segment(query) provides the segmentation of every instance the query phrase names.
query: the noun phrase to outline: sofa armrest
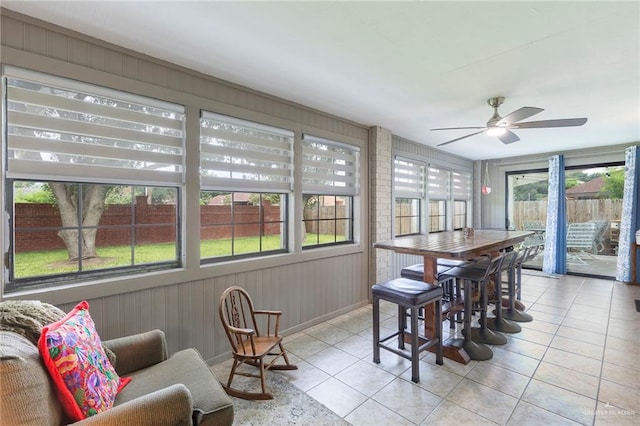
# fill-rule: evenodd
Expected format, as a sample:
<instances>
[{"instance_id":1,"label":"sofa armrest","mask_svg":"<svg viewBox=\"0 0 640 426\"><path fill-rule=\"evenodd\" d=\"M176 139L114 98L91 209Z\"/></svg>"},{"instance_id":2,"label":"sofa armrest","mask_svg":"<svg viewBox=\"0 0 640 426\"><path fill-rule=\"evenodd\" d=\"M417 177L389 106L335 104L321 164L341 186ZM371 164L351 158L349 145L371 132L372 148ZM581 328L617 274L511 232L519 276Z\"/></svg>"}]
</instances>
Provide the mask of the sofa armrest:
<instances>
[{"instance_id":1,"label":"sofa armrest","mask_svg":"<svg viewBox=\"0 0 640 426\"><path fill-rule=\"evenodd\" d=\"M134 425L138 426L151 425L192 425L192 417L193 405L190 391L182 384L175 384L165 388L148 394L114 407L108 410L73 424L82 426L99 425Z\"/></svg>"},{"instance_id":2,"label":"sofa armrest","mask_svg":"<svg viewBox=\"0 0 640 426\"><path fill-rule=\"evenodd\" d=\"M117 373L122 376L141 369L160 363L168 358L168 351L164 334L160 329L147 332L104 341L103 344L113 351L116 356L116 363L115 368Z\"/></svg>"}]
</instances>

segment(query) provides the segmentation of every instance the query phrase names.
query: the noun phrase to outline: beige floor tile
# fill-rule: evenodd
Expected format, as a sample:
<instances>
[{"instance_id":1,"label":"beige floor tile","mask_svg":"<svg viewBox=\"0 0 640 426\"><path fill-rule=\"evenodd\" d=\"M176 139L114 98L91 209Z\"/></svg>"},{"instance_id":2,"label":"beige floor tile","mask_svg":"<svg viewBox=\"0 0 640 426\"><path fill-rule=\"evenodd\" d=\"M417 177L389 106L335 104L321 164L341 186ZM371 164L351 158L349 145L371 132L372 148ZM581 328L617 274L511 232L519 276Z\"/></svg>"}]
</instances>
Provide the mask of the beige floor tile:
<instances>
[{"instance_id":1,"label":"beige floor tile","mask_svg":"<svg viewBox=\"0 0 640 426\"><path fill-rule=\"evenodd\" d=\"M543 313L556 316L563 317L565 316L568 310L567 308L563 308L552 306L545 305L541 303L535 303L530 307L528 311L533 315L539 313Z\"/></svg>"},{"instance_id":2,"label":"beige floor tile","mask_svg":"<svg viewBox=\"0 0 640 426\"><path fill-rule=\"evenodd\" d=\"M385 407L416 424L421 422L441 403L443 399L432 393L425 390L412 382L397 378L371 397L376 401Z\"/></svg>"},{"instance_id":3,"label":"beige floor tile","mask_svg":"<svg viewBox=\"0 0 640 426\"><path fill-rule=\"evenodd\" d=\"M333 345L353 335L354 334L342 328L333 325L328 323L323 323L323 327L318 328L312 331L306 331L307 334L312 336L328 344Z\"/></svg>"},{"instance_id":4,"label":"beige floor tile","mask_svg":"<svg viewBox=\"0 0 640 426\"><path fill-rule=\"evenodd\" d=\"M542 362L536 371L534 379L569 390L596 400L598 394L599 378L573 370L545 362Z\"/></svg>"},{"instance_id":5,"label":"beige floor tile","mask_svg":"<svg viewBox=\"0 0 640 426\"><path fill-rule=\"evenodd\" d=\"M509 351L524 355L533 358L538 359L542 359L548 347L545 345L543 345L518 338L517 334L508 335L508 342L504 345L500 345L500 348Z\"/></svg>"},{"instance_id":6,"label":"beige floor tile","mask_svg":"<svg viewBox=\"0 0 640 426\"><path fill-rule=\"evenodd\" d=\"M596 404L596 400L575 393L534 379L531 382L523 395L522 400L538 407L554 413L561 416L586 425L591 425L594 418Z\"/></svg>"},{"instance_id":7,"label":"beige floor tile","mask_svg":"<svg viewBox=\"0 0 640 426\"><path fill-rule=\"evenodd\" d=\"M606 334L595 333L590 331L582 330L571 327L564 326L560 326L556 332L556 336L560 336L595 345L604 346L606 338Z\"/></svg>"},{"instance_id":8,"label":"beige floor tile","mask_svg":"<svg viewBox=\"0 0 640 426\"><path fill-rule=\"evenodd\" d=\"M358 358L334 347L329 347L306 358L306 361L329 374L333 376L358 361Z\"/></svg>"},{"instance_id":9,"label":"beige floor tile","mask_svg":"<svg viewBox=\"0 0 640 426\"><path fill-rule=\"evenodd\" d=\"M603 365L601 378L621 385L630 387L637 390L640 390L640 370L636 370L605 362Z\"/></svg>"},{"instance_id":10,"label":"beige floor tile","mask_svg":"<svg viewBox=\"0 0 640 426\"><path fill-rule=\"evenodd\" d=\"M538 311L532 310L525 311L531 315L532 315L534 321L542 321L553 324L558 325L562 324L564 319L564 315L557 315Z\"/></svg>"},{"instance_id":11,"label":"beige floor tile","mask_svg":"<svg viewBox=\"0 0 640 426\"><path fill-rule=\"evenodd\" d=\"M414 424L397 413L387 408L373 400L369 399L344 418L345 420L354 426L390 425L407 426Z\"/></svg>"},{"instance_id":12,"label":"beige floor tile","mask_svg":"<svg viewBox=\"0 0 640 426\"><path fill-rule=\"evenodd\" d=\"M595 345L570 338L559 336L555 336L550 345L551 347L563 350L599 360L602 360L604 353L604 348L599 345Z\"/></svg>"},{"instance_id":13,"label":"beige floor tile","mask_svg":"<svg viewBox=\"0 0 640 426\"><path fill-rule=\"evenodd\" d=\"M283 370L276 372L272 372L275 374L279 374L285 377L294 385L305 392L330 378L331 376L314 366L305 361L297 362L298 370Z\"/></svg>"},{"instance_id":14,"label":"beige floor tile","mask_svg":"<svg viewBox=\"0 0 640 426\"><path fill-rule=\"evenodd\" d=\"M359 361L338 373L335 377L353 388L357 389L369 397L373 395L389 383L395 379L394 375L380 368L362 361Z\"/></svg>"},{"instance_id":15,"label":"beige floor tile","mask_svg":"<svg viewBox=\"0 0 640 426\"><path fill-rule=\"evenodd\" d=\"M562 325L575 328L582 330L594 332L604 334L607 332L607 322L598 322L581 319L567 317L563 320Z\"/></svg>"},{"instance_id":16,"label":"beige floor tile","mask_svg":"<svg viewBox=\"0 0 640 426\"><path fill-rule=\"evenodd\" d=\"M450 371L442 366L435 365L421 361L420 362L420 380L418 384L420 387L443 398L447 396L457 385L463 378L463 377ZM411 381L411 372L408 368L400 377L408 381Z\"/></svg>"},{"instance_id":17,"label":"beige floor tile","mask_svg":"<svg viewBox=\"0 0 640 426\"><path fill-rule=\"evenodd\" d=\"M599 377L601 372L601 361L566 351L553 348L549 348L543 359L544 362L548 362L564 368L572 369L592 376Z\"/></svg>"},{"instance_id":18,"label":"beige floor tile","mask_svg":"<svg viewBox=\"0 0 640 426\"><path fill-rule=\"evenodd\" d=\"M638 361L638 355L631 351L618 347L612 348L607 345L604 352L604 361L610 363L614 364L633 370L640 370L640 364Z\"/></svg>"},{"instance_id":19,"label":"beige floor tile","mask_svg":"<svg viewBox=\"0 0 640 426\"><path fill-rule=\"evenodd\" d=\"M502 392L517 398L521 396L530 380L529 377L520 374L492 364L483 362L478 364L472 371L468 373L465 377Z\"/></svg>"},{"instance_id":20,"label":"beige floor tile","mask_svg":"<svg viewBox=\"0 0 640 426\"><path fill-rule=\"evenodd\" d=\"M373 347L373 339L367 339L361 336L357 335L353 335L335 344L335 347L340 349L356 357L361 359L367 357L372 357Z\"/></svg>"},{"instance_id":21,"label":"beige floor tile","mask_svg":"<svg viewBox=\"0 0 640 426\"><path fill-rule=\"evenodd\" d=\"M367 400L367 396L363 394L334 378L330 378L306 392L309 394L309 395L343 418L346 416Z\"/></svg>"},{"instance_id":22,"label":"beige floor tile","mask_svg":"<svg viewBox=\"0 0 640 426\"><path fill-rule=\"evenodd\" d=\"M640 355L640 342L637 342L613 336L607 336L606 343L606 348L610 348L616 350L626 352L632 354Z\"/></svg>"},{"instance_id":23,"label":"beige floor tile","mask_svg":"<svg viewBox=\"0 0 640 426\"><path fill-rule=\"evenodd\" d=\"M285 348L286 346L287 351L292 353L303 359L329 347L330 345L309 335L305 334L293 340L287 342Z\"/></svg>"},{"instance_id":24,"label":"beige floor tile","mask_svg":"<svg viewBox=\"0 0 640 426\"><path fill-rule=\"evenodd\" d=\"M534 321L526 322L517 322L523 329L530 329L545 333L552 334L552 335L556 333L560 325L557 324L543 321L539 318L534 317Z\"/></svg>"},{"instance_id":25,"label":"beige floor tile","mask_svg":"<svg viewBox=\"0 0 640 426\"><path fill-rule=\"evenodd\" d=\"M452 402L444 400L421 425L452 426L472 425L477 426L494 426L497 424L489 420Z\"/></svg>"},{"instance_id":26,"label":"beige floor tile","mask_svg":"<svg viewBox=\"0 0 640 426\"><path fill-rule=\"evenodd\" d=\"M604 403L608 403L629 411L636 413L640 413L640 390L629 387L616 383L605 380L602 380L600 386L600 391L598 396L598 400Z\"/></svg>"},{"instance_id":27,"label":"beige floor tile","mask_svg":"<svg viewBox=\"0 0 640 426\"><path fill-rule=\"evenodd\" d=\"M536 359L500 348L501 347L493 347L493 357L486 362L500 366L529 377L532 377L540 361Z\"/></svg>"},{"instance_id":28,"label":"beige floor tile","mask_svg":"<svg viewBox=\"0 0 640 426\"><path fill-rule=\"evenodd\" d=\"M521 401L518 404L507 424L509 426L538 426L542 425L565 426L571 426L581 424L553 413L537 406Z\"/></svg>"},{"instance_id":29,"label":"beige floor tile","mask_svg":"<svg viewBox=\"0 0 640 426\"><path fill-rule=\"evenodd\" d=\"M481 384L465 378L447 397L447 400L481 416L500 424L505 424L511 415L518 401L515 397L511 396Z\"/></svg>"}]
</instances>

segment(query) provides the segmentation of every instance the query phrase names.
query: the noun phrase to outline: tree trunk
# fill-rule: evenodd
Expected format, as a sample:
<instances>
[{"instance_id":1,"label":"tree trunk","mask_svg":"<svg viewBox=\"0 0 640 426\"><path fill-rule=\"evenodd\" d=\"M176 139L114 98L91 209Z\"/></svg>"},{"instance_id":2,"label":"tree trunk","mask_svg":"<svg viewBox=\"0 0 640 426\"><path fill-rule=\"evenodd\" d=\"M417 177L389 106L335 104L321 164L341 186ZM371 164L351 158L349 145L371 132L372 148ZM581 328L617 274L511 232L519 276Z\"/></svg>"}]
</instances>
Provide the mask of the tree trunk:
<instances>
[{"instance_id":1,"label":"tree trunk","mask_svg":"<svg viewBox=\"0 0 640 426\"><path fill-rule=\"evenodd\" d=\"M68 229L61 230L58 235L64 242L68 252L69 260L87 259L97 257L95 243L97 231L97 226L104 211L105 203L106 188L101 185L83 185L80 191L79 184L49 183L57 202L63 227ZM78 218L78 198L81 193L82 217ZM81 223L83 228L81 241L77 226Z\"/></svg>"}]
</instances>

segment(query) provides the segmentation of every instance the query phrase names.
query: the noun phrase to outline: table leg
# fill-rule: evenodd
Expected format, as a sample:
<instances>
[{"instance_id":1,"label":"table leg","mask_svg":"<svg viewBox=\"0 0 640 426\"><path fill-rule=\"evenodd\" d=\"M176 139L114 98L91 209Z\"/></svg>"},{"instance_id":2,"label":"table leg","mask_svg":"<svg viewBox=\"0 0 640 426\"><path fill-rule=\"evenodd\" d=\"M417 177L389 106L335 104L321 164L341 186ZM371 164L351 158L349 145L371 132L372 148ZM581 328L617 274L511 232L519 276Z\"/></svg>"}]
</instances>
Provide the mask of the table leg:
<instances>
[{"instance_id":1,"label":"table leg","mask_svg":"<svg viewBox=\"0 0 640 426\"><path fill-rule=\"evenodd\" d=\"M467 365L471 359L463 347L464 343L464 339L456 338L450 338L443 342L443 356L451 360ZM434 303L424 307L424 332L426 339L430 339L436 335L434 327L435 323L435 318ZM424 282L437 284L437 258L433 258L424 256ZM436 351L433 347L429 351ZM437 325L441 327L442 323Z\"/></svg>"}]
</instances>

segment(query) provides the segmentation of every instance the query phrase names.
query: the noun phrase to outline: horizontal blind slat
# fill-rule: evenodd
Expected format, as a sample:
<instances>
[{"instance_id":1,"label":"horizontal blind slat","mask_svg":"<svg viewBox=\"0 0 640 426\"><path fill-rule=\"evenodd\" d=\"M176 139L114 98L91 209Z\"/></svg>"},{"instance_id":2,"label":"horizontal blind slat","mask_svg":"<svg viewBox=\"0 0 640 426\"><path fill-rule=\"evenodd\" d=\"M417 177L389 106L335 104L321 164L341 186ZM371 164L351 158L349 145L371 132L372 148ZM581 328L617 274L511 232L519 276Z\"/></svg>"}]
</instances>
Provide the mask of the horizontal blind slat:
<instances>
[{"instance_id":1,"label":"horizontal blind slat","mask_svg":"<svg viewBox=\"0 0 640 426\"><path fill-rule=\"evenodd\" d=\"M232 191L236 189L244 190L286 192L291 190L293 159L293 132L243 120L207 112L203 112L200 122L200 140L201 154L200 164L201 188L205 190L219 190Z\"/></svg>"},{"instance_id":2,"label":"horizontal blind slat","mask_svg":"<svg viewBox=\"0 0 640 426\"><path fill-rule=\"evenodd\" d=\"M153 125L176 130L182 130L182 121L177 118L165 117L157 115L143 113L105 105L95 104L82 100L72 99L16 87L8 87L8 95L11 101L70 111L85 114L89 114L111 119L134 122L143 122L149 125Z\"/></svg>"}]
</instances>

